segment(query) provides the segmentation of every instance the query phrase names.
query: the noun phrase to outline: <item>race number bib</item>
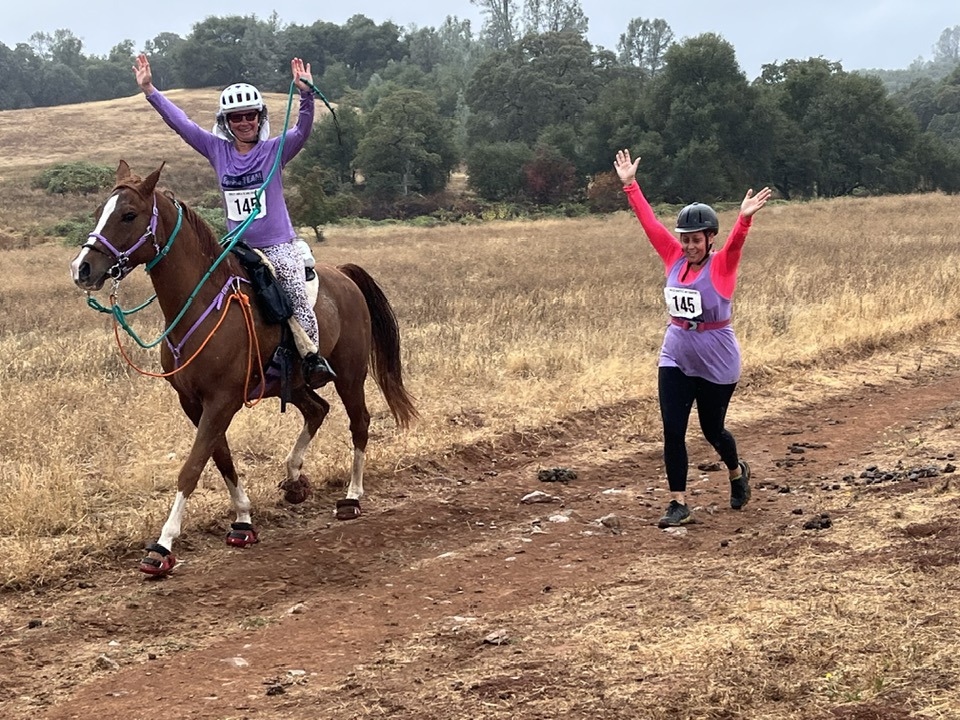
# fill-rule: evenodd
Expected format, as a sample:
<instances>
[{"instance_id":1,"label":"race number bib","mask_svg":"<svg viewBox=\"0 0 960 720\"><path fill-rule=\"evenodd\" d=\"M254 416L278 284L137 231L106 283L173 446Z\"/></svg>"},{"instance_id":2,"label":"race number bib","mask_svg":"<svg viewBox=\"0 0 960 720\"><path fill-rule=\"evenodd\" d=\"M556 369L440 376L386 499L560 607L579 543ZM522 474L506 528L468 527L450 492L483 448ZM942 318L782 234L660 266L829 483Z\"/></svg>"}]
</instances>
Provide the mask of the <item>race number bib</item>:
<instances>
[{"instance_id":1,"label":"race number bib","mask_svg":"<svg viewBox=\"0 0 960 720\"><path fill-rule=\"evenodd\" d=\"M697 290L688 288L666 287L664 293L666 302L670 315L677 318L692 319L700 317L703 311L701 294Z\"/></svg>"},{"instance_id":2,"label":"race number bib","mask_svg":"<svg viewBox=\"0 0 960 720\"><path fill-rule=\"evenodd\" d=\"M224 195L226 206L227 216L230 221L241 222L247 219L250 215L254 215L261 219L266 217L267 213L265 192L260 195L259 201L256 197L257 189L250 189L246 190L224 190Z\"/></svg>"}]
</instances>

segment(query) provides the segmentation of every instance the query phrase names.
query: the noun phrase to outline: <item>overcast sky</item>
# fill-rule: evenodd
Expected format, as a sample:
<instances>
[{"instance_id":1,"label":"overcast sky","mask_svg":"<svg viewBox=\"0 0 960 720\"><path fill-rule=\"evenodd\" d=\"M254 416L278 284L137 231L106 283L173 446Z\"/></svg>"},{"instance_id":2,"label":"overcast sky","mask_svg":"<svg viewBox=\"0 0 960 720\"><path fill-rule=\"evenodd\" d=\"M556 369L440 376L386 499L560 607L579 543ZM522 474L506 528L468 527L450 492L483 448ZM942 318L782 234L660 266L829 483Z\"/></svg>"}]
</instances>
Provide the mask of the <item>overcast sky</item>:
<instances>
[{"instance_id":1,"label":"overcast sky","mask_svg":"<svg viewBox=\"0 0 960 720\"><path fill-rule=\"evenodd\" d=\"M740 66L752 81L765 63L822 56L828 60L841 62L845 70L876 68L901 70L918 58L932 59L932 48L945 28L960 25L960 0L805 0L799 3L715 0L580 0L589 22L588 40L613 51L631 18L662 19L669 24L678 40L711 31L725 38L735 49ZM204 0L161 0L157 2L118 2L114 0L9 0L0 18L0 42L11 48L39 31L51 33L58 29L68 29L83 41L85 55L104 55L119 42L130 38L137 49L163 31L186 36L194 24L209 16L251 15L265 20L275 9L282 23L309 25L318 20L342 24L352 15L361 13L379 24L389 19L400 26L439 26L448 14L471 20L475 33L480 31L483 16L468 0L353 0L339 4L295 2L291 0L233 0L227 3Z\"/></svg>"}]
</instances>

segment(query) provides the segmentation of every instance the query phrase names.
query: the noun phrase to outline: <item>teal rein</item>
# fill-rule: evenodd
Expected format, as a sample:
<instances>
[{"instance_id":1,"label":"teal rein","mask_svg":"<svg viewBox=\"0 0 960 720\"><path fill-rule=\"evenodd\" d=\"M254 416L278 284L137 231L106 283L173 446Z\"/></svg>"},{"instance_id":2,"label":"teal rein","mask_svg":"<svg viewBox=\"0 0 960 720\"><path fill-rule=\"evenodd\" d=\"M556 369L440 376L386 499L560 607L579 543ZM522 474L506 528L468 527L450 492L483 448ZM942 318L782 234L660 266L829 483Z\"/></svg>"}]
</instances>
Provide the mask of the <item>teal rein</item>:
<instances>
[{"instance_id":1,"label":"teal rein","mask_svg":"<svg viewBox=\"0 0 960 720\"><path fill-rule=\"evenodd\" d=\"M143 341L127 322L126 317L134 314L149 306L157 298L156 293L135 308L124 310L116 301L108 308L88 294L87 301L88 306L99 312L111 314L119 325L141 348L148 349L156 346L166 338L179 323L208 279L240 239L247 228L256 219L256 214L251 213L243 222L218 241L224 249L206 272L188 298L176 317L154 341L148 342ZM285 120L274 162L265 180L254 196L254 201L258 206L260 198L279 166L291 113L295 87L295 82L291 81ZM145 265L145 272L149 273L168 253L182 225L183 210L181 204L174 200L178 210L178 217L176 225L166 243L154 259ZM328 102L318 88L304 78L299 78L304 82L329 106ZM119 280L116 280L115 289L119 287Z\"/></svg>"}]
</instances>

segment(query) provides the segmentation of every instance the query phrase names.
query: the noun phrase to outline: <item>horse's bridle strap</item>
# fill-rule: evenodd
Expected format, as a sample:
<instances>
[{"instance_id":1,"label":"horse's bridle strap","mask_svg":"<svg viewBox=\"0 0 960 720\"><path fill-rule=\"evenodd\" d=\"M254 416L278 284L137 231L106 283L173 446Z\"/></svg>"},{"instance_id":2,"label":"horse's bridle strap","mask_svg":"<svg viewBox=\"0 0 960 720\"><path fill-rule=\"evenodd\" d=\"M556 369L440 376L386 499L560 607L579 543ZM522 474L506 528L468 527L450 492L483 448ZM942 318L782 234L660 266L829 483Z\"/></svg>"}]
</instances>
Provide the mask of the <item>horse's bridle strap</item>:
<instances>
[{"instance_id":1,"label":"horse's bridle strap","mask_svg":"<svg viewBox=\"0 0 960 720\"><path fill-rule=\"evenodd\" d=\"M143 234L131 247L124 251L117 250L102 234L93 232L88 234L88 238L82 247L96 250L96 243L101 242L118 262L111 268L111 276L121 280L130 270L128 263L129 258L142 245L151 238L155 240L158 221L158 211L156 199L156 193L154 193L151 218L147 229Z\"/></svg>"},{"instance_id":2,"label":"horse's bridle strap","mask_svg":"<svg viewBox=\"0 0 960 720\"><path fill-rule=\"evenodd\" d=\"M206 309L188 330L180 341L175 346L168 335L166 342L174 358L174 367L179 369L181 353L188 340L204 321L212 311L221 309L228 292L233 287L239 288L239 283L245 283L249 284L249 280L240 276L231 276L224 285Z\"/></svg>"}]
</instances>

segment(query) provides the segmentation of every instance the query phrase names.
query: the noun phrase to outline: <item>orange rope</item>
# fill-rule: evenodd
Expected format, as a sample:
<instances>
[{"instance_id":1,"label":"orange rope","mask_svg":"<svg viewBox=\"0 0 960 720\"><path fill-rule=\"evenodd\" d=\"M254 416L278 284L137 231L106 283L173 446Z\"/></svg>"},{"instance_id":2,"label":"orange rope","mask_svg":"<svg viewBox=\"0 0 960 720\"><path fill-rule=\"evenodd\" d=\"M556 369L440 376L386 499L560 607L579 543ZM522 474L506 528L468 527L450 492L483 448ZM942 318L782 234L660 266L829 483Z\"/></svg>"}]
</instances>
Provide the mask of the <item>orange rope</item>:
<instances>
[{"instance_id":1,"label":"orange rope","mask_svg":"<svg viewBox=\"0 0 960 720\"><path fill-rule=\"evenodd\" d=\"M247 369L244 386L244 406L253 407L263 399L265 390L265 377L255 325L248 296L238 291L228 296L219 320L208 335L189 359L173 371L162 373L155 373L141 369L131 359L127 354L122 344L119 332L119 324L114 317L114 332L118 347L122 356L129 366L141 375L157 378L166 378L171 377L183 370L198 356L217 331L225 319L231 302L235 300L240 303L250 341L248 345L248 356ZM249 385L253 367L253 358L255 354L257 360L257 364L261 380L259 397L252 401L245 400L249 394ZM115 299L111 295L111 303Z\"/></svg>"}]
</instances>

